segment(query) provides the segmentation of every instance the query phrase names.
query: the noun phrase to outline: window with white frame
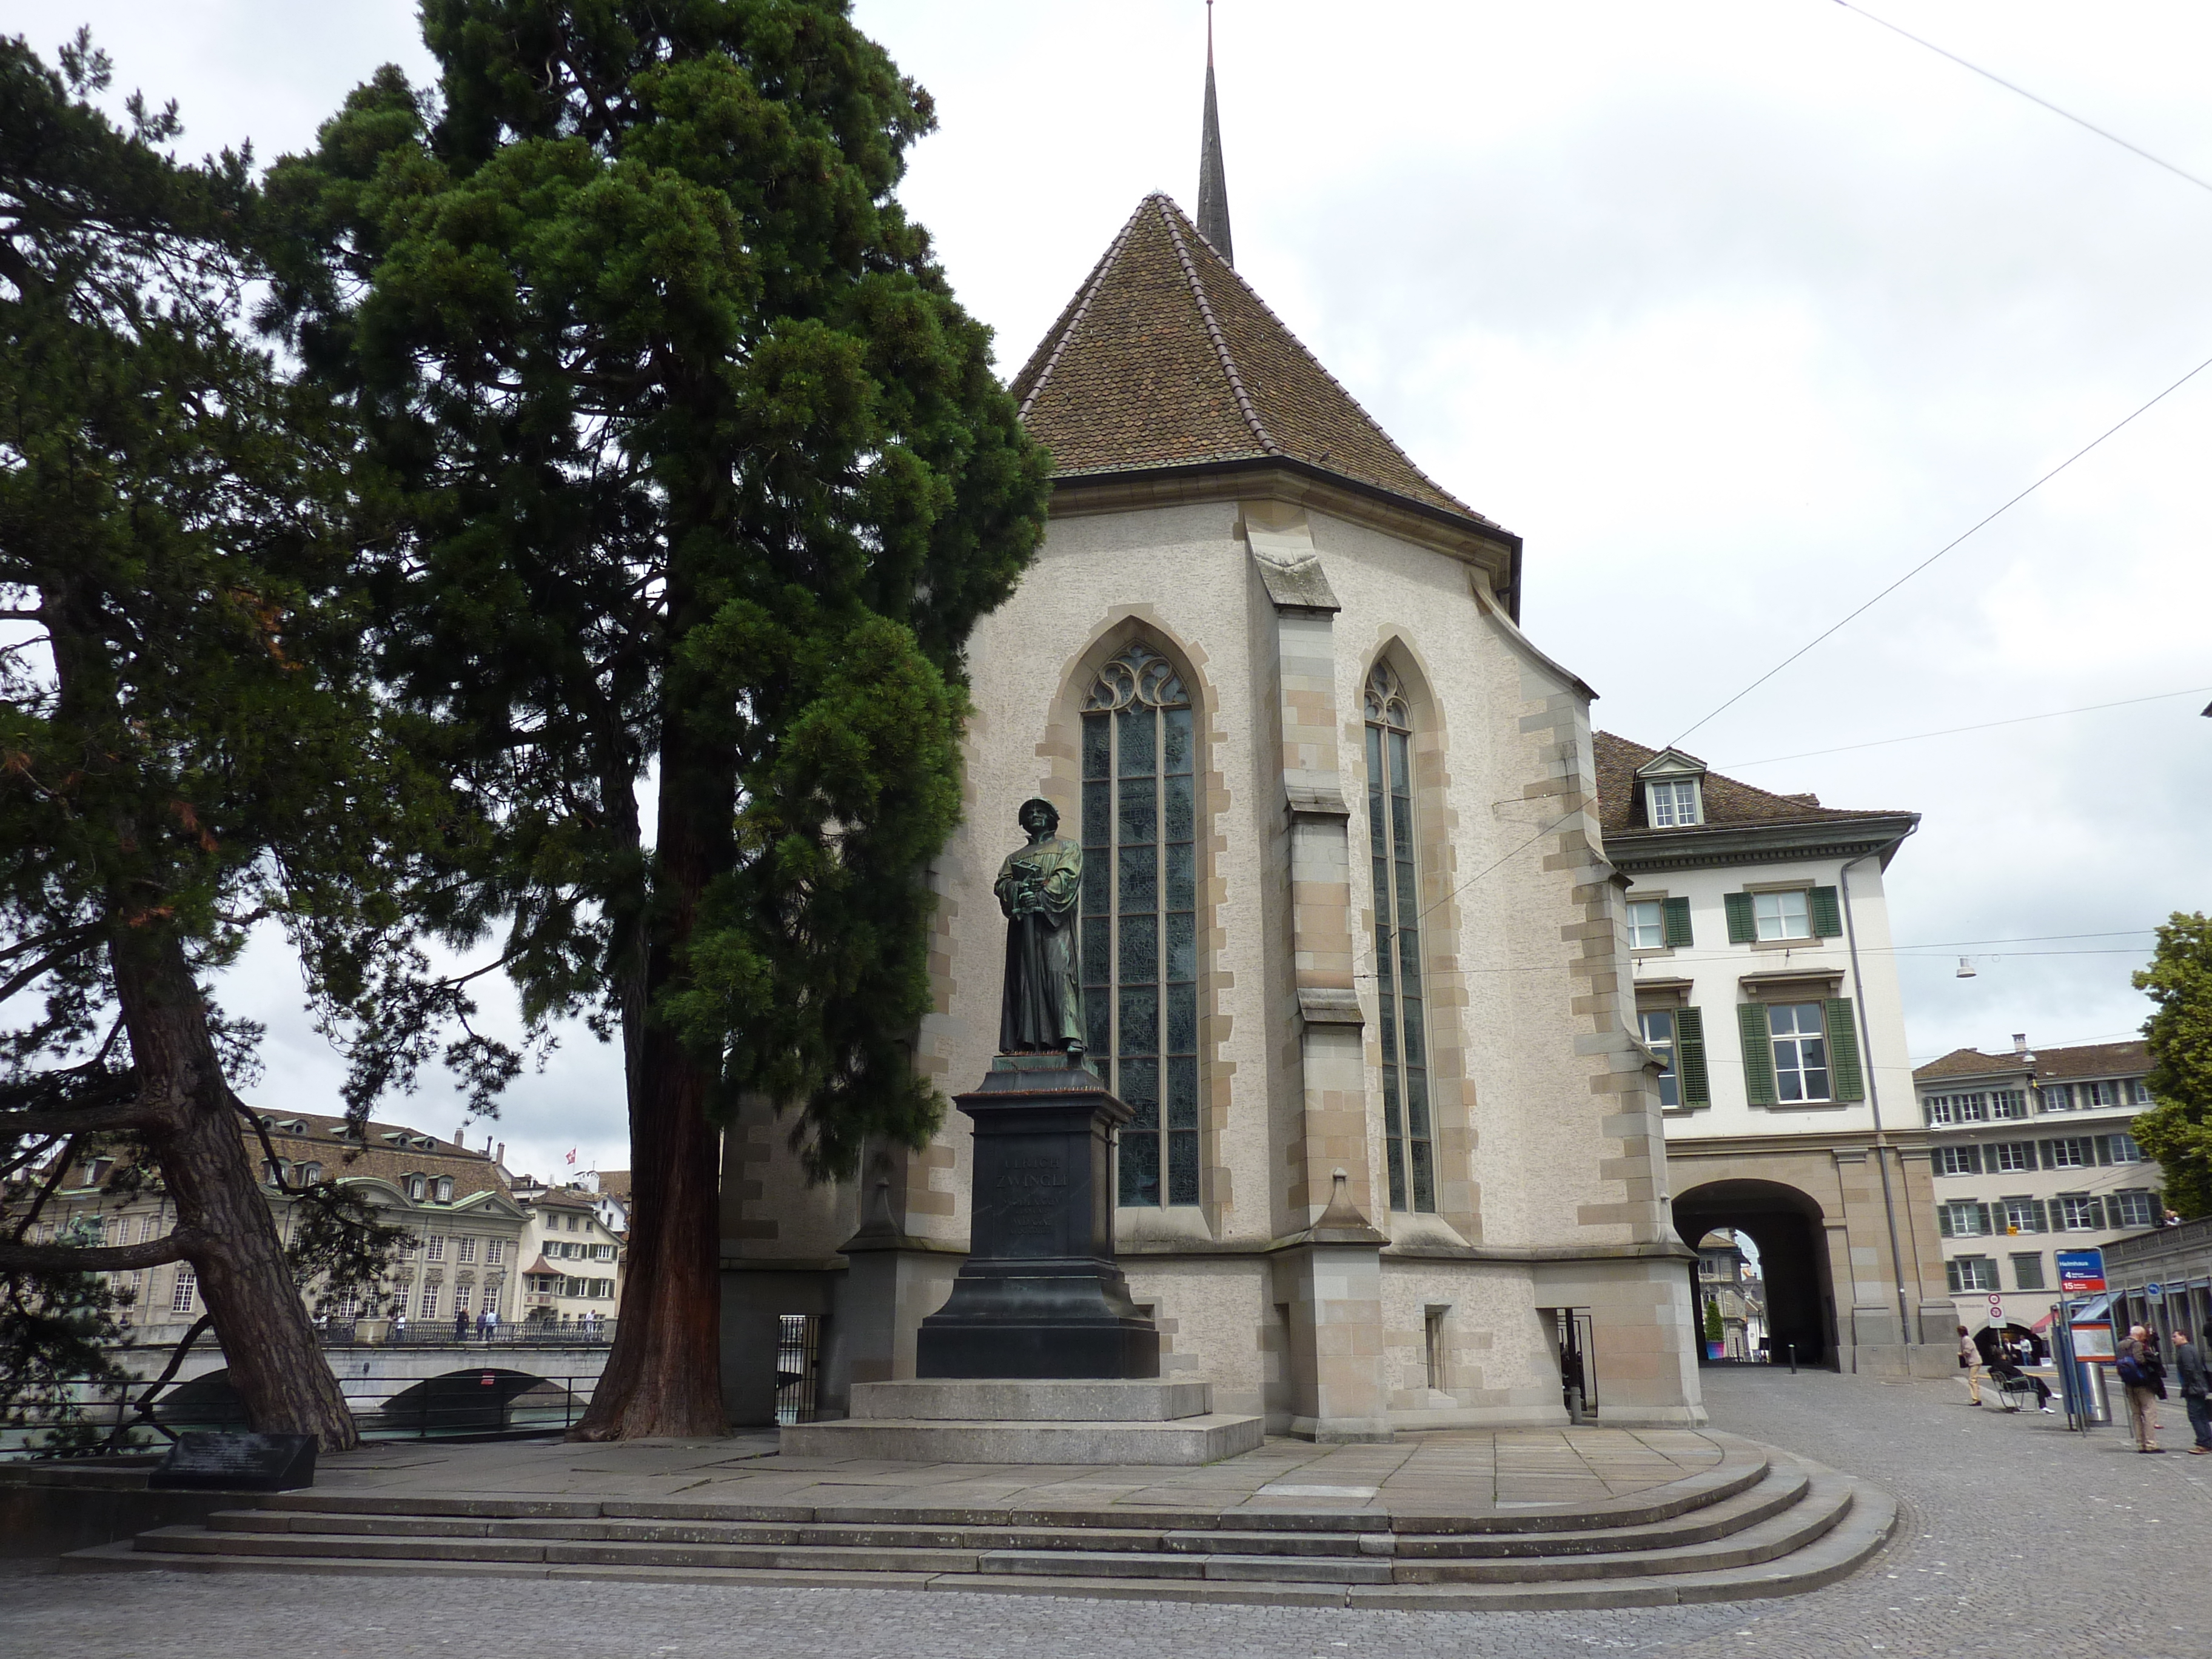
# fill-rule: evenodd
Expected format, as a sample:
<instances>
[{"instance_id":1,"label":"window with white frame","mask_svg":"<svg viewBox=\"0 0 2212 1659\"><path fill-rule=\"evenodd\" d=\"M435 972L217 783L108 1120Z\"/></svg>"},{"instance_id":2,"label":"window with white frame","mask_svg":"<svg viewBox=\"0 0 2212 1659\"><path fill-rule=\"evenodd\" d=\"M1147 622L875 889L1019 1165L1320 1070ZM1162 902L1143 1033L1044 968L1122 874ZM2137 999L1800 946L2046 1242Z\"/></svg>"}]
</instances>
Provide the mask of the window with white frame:
<instances>
[{"instance_id":1,"label":"window with white frame","mask_svg":"<svg viewBox=\"0 0 2212 1659\"><path fill-rule=\"evenodd\" d=\"M419 1202L425 1199L427 1189L426 1178L420 1175L410 1175L404 1178L404 1188L407 1198L411 1200Z\"/></svg>"},{"instance_id":2,"label":"window with white frame","mask_svg":"<svg viewBox=\"0 0 2212 1659\"><path fill-rule=\"evenodd\" d=\"M2134 1079L2125 1085L2129 1104L2149 1105L2154 1103L2145 1079Z\"/></svg>"},{"instance_id":3,"label":"window with white frame","mask_svg":"<svg viewBox=\"0 0 2212 1659\"><path fill-rule=\"evenodd\" d=\"M1986 1164L1993 1172L2032 1171L2037 1165L2034 1145L2032 1141L1996 1142L1986 1149Z\"/></svg>"},{"instance_id":4,"label":"window with white frame","mask_svg":"<svg viewBox=\"0 0 2212 1659\"><path fill-rule=\"evenodd\" d=\"M453 1182L451 1176L440 1176L436 1182L435 1201L444 1203L452 1201L453 1192Z\"/></svg>"},{"instance_id":5,"label":"window with white frame","mask_svg":"<svg viewBox=\"0 0 2212 1659\"><path fill-rule=\"evenodd\" d=\"M1782 1103L1822 1102L1831 1099L1831 1085L1822 1003L1814 1002L1771 1005L1768 1011L1778 1100Z\"/></svg>"},{"instance_id":6,"label":"window with white frame","mask_svg":"<svg viewBox=\"0 0 2212 1659\"><path fill-rule=\"evenodd\" d=\"M455 1240L457 1261L463 1263L473 1263L477 1259L477 1239L472 1236L458 1236Z\"/></svg>"},{"instance_id":7,"label":"window with white frame","mask_svg":"<svg viewBox=\"0 0 2212 1659\"><path fill-rule=\"evenodd\" d=\"M2039 1233L2046 1231L2045 1211L2039 1201L2029 1196L2011 1196L2000 1199L1999 1206L2003 1224L2007 1231L2025 1233Z\"/></svg>"},{"instance_id":8,"label":"window with white frame","mask_svg":"<svg viewBox=\"0 0 2212 1659\"><path fill-rule=\"evenodd\" d=\"M2087 1137L2069 1137L2044 1142L2049 1154L2046 1168L2073 1168L2089 1167L2095 1163L2093 1139Z\"/></svg>"},{"instance_id":9,"label":"window with white frame","mask_svg":"<svg viewBox=\"0 0 2212 1659\"><path fill-rule=\"evenodd\" d=\"M1969 1200L1949 1202L1937 1206L1941 1232L1946 1237L1976 1237L1986 1235L1990 1231L1988 1211L1984 1206Z\"/></svg>"},{"instance_id":10,"label":"window with white frame","mask_svg":"<svg viewBox=\"0 0 2212 1659\"><path fill-rule=\"evenodd\" d=\"M2023 1090L2001 1090L1990 1091L1991 1116L1999 1120L2024 1120L2028 1115L2027 1092Z\"/></svg>"},{"instance_id":11,"label":"window with white frame","mask_svg":"<svg viewBox=\"0 0 2212 1659\"><path fill-rule=\"evenodd\" d=\"M1928 1122L1932 1125L1945 1125L1985 1121L1989 1120L1989 1101L1986 1094L1977 1092L1929 1096L1923 1102Z\"/></svg>"},{"instance_id":12,"label":"window with white frame","mask_svg":"<svg viewBox=\"0 0 2212 1659\"><path fill-rule=\"evenodd\" d=\"M1963 1256L1952 1259L1946 1263L1950 1291L1955 1292L1996 1291L1999 1287L1996 1264L1993 1259L1979 1256Z\"/></svg>"},{"instance_id":13,"label":"window with white frame","mask_svg":"<svg viewBox=\"0 0 2212 1659\"><path fill-rule=\"evenodd\" d=\"M173 1289L171 1308L172 1313L183 1314L192 1312L197 1294L196 1269L189 1263L179 1263L177 1267Z\"/></svg>"},{"instance_id":14,"label":"window with white frame","mask_svg":"<svg viewBox=\"0 0 2212 1659\"><path fill-rule=\"evenodd\" d=\"M1644 1042L1664 1060L1664 1069L1659 1076L1658 1085L1662 1108L1675 1108L1681 1104L1675 1054L1676 1025L1674 1010L1653 1010L1639 1012L1638 1018Z\"/></svg>"},{"instance_id":15,"label":"window with white frame","mask_svg":"<svg viewBox=\"0 0 2212 1659\"><path fill-rule=\"evenodd\" d=\"M2053 1215L2057 1231L2093 1231L2104 1230L2101 1200L2095 1195L2066 1194L2053 1200Z\"/></svg>"},{"instance_id":16,"label":"window with white frame","mask_svg":"<svg viewBox=\"0 0 2212 1659\"><path fill-rule=\"evenodd\" d=\"M2063 1084L2040 1085L2037 1091L2040 1111L2047 1113L2071 1111L2074 1108L2071 1085Z\"/></svg>"},{"instance_id":17,"label":"window with white frame","mask_svg":"<svg viewBox=\"0 0 2212 1659\"><path fill-rule=\"evenodd\" d=\"M596 1243L592 1246L592 1258L597 1261L607 1261L614 1260L616 1252L615 1246L608 1243Z\"/></svg>"},{"instance_id":18,"label":"window with white frame","mask_svg":"<svg viewBox=\"0 0 2212 1659\"><path fill-rule=\"evenodd\" d=\"M1779 891L1752 894L1755 937L1759 941L1766 942L1813 938L1808 889L1794 889Z\"/></svg>"},{"instance_id":19,"label":"window with white frame","mask_svg":"<svg viewBox=\"0 0 2212 1659\"><path fill-rule=\"evenodd\" d=\"M2114 1228L2132 1228L2148 1227L2157 1224L2159 1216L2154 1194L2147 1189L2119 1189L2109 1194L2106 1204L2108 1224Z\"/></svg>"},{"instance_id":20,"label":"window with white frame","mask_svg":"<svg viewBox=\"0 0 2212 1659\"><path fill-rule=\"evenodd\" d=\"M2122 1132L2103 1137L2105 1160L2115 1164L2132 1163L2143 1161L2143 1155L2141 1148L2128 1133Z\"/></svg>"},{"instance_id":21,"label":"window with white frame","mask_svg":"<svg viewBox=\"0 0 2212 1659\"><path fill-rule=\"evenodd\" d=\"M494 1238L485 1242L485 1260L488 1265L496 1265L503 1262L504 1240Z\"/></svg>"},{"instance_id":22,"label":"window with white frame","mask_svg":"<svg viewBox=\"0 0 2212 1659\"><path fill-rule=\"evenodd\" d=\"M2112 1107L2121 1104L2119 1084L2112 1081L2092 1081L2077 1085L2083 1106L2087 1108Z\"/></svg>"},{"instance_id":23,"label":"window with white frame","mask_svg":"<svg viewBox=\"0 0 2212 1659\"><path fill-rule=\"evenodd\" d=\"M465 1316L470 1311L472 1291L472 1285L465 1283L456 1285L454 1302L456 1314Z\"/></svg>"},{"instance_id":24,"label":"window with white frame","mask_svg":"<svg viewBox=\"0 0 2212 1659\"><path fill-rule=\"evenodd\" d=\"M1687 827L1702 822L1698 787L1696 779L1651 780L1646 783L1647 804L1651 828Z\"/></svg>"},{"instance_id":25,"label":"window with white frame","mask_svg":"<svg viewBox=\"0 0 2212 1659\"><path fill-rule=\"evenodd\" d=\"M1631 901L1627 906L1629 944L1632 950L1656 950L1666 947L1664 901L1654 899Z\"/></svg>"},{"instance_id":26,"label":"window with white frame","mask_svg":"<svg viewBox=\"0 0 2212 1659\"><path fill-rule=\"evenodd\" d=\"M1981 1148L1972 1145L1937 1146L1935 1150L1935 1172L1939 1176L1956 1176L1976 1175L1982 1172Z\"/></svg>"},{"instance_id":27,"label":"window with white frame","mask_svg":"<svg viewBox=\"0 0 2212 1659\"><path fill-rule=\"evenodd\" d=\"M434 1235L428 1237L425 1242L425 1258L427 1261L434 1262L443 1261L446 1257L447 1239L445 1236Z\"/></svg>"}]
</instances>

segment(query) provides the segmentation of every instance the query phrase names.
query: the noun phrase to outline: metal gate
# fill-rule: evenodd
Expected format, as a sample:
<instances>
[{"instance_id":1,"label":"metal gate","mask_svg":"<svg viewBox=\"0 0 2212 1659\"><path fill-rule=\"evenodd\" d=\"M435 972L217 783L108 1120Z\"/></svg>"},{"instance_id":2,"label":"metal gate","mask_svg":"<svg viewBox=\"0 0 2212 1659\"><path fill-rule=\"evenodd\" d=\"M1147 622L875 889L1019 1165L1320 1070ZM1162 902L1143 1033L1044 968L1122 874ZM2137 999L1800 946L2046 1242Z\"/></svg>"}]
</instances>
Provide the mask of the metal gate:
<instances>
[{"instance_id":1,"label":"metal gate","mask_svg":"<svg viewBox=\"0 0 2212 1659\"><path fill-rule=\"evenodd\" d=\"M1563 1401L1571 1420L1578 1420L1582 1414L1594 1413L1599 1407L1598 1380L1594 1360L1594 1334L1592 1316L1589 1309L1565 1308L1544 1310L1551 1318L1562 1381Z\"/></svg>"},{"instance_id":2,"label":"metal gate","mask_svg":"<svg viewBox=\"0 0 2212 1659\"><path fill-rule=\"evenodd\" d=\"M822 1319L818 1315L780 1315L776 1370L777 1382L775 1419L779 1425L813 1422L817 1416Z\"/></svg>"}]
</instances>

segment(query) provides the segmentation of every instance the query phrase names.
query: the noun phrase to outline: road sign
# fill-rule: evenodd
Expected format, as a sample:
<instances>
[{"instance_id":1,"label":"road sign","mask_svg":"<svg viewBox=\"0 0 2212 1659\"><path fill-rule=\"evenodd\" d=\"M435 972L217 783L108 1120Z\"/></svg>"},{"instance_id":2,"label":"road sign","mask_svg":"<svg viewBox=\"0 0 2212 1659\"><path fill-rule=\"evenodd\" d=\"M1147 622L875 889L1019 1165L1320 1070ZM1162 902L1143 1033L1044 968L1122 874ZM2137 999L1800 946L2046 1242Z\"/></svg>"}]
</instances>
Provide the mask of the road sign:
<instances>
[{"instance_id":1,"label":"road sign","mask_svg":"<svg viewBox=\"0 0 2212 1659\"><path fill-rule=\"evenodd\" d=\"M2157 1283L2152 1283L2146 1285L2145 1290L2146 1295L2149 1297L2161 1297L2163 1293L2162 1285Z\"/></svg>"},{"instance_id":2,"label":"road sign","mask_svg":"<svg viewBox=\"0 0 2212 1659\"><path fill-rule=\"evenodd\" d=\"M2091 1294L2104 1291L2106 1288L2104 1261L2101 1249L2057 1252L2061 1292L2070 1295Z\"/></svg>"}]
</instances>

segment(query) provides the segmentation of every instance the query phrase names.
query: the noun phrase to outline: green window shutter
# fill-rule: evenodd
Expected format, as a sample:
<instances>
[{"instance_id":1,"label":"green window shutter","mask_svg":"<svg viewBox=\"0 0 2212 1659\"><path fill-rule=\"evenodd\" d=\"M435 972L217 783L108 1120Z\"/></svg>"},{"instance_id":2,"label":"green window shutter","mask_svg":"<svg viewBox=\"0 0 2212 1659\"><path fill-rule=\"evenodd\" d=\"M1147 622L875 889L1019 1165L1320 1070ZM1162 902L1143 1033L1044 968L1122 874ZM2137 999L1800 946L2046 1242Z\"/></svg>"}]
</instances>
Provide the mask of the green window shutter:
<instances>
[{"instance_id":1,"label":"green window shutter","mask_svg":"<svg viewBox=\"0 0 2212 1659\"><path fill-rule=\"evenodd\" d=\"M2106 1135L2100 1135L2094 1138L2094 1150L2097 1164L2110 1165L2113 1161L2112 1149L2113 1137Z\"/></svg>"},{"instance_id":2,"label":"green window shutter","mask_svg":"<svg viewBox=\"0 0 2212 1659\"><path fill-rule=\"evenodd\" d=\"M1969 1145L1960 1149L1964 1154L1964 1172L1978 1174L1982 1172L1981 1150L1978 1146Z\"/></svg>"},{"instance_id":3,"label":"green window shutter","mask_svg":"<svg viewBox=\"0 0 2212 1659\"><path fill-rule=\"evenodd\" d=\"M1832 886L1819 886L1810 890L1808 899L1809 916L1814 934L1820 939L1839 937L1843 931L1838 888Z\"/></svg>"},{"instance_id":4,"label":"green window shutter","mask_svg":"<svg viewBox=\"0 0 2212 1659\"><path fill-rule=\"evenodd\" d=\"M1996 1231L1992 1223L1991 1206L1984 1202L1975 1206L1978 1216L1980 1236L1993 1236Z\"/></svg>"},{"instance_id":5,"label":"green window shutter","mask_svg":"<svg viewBox=\"0 0 2212 1659\"><path fill-rule=\"evenodd\" d=\"M1941 1237L1950 1237L1954 1236L1952 1209L1948 1204L1938 1205L1939 1233ZM1953 1267L1953 1271L1955 1275L1955 1264L1946 1264Z\"/></svg>"},{"instance_id":6,"label":"green window shutter","mask_svg":"<svg viewBox=\"0 0 2212 1659\"><path fill-rule=\"evenodd\" d=\"M1754 941L1756 931L1752 896L1744 892L1731 892L1723 896L1728 937L1730 943L1749 943Z\"/></svg>"},{"instance_id":7,"label":"green window shutter","mask_svg":"<svg viewBox=\"0 0 2212 1659\"><path fill-rule=\"evenodd\" d=\"M1739 1004L1738 1009L1747 1102L1753 1106L1771 1106L1778 1103L1770 1027L1767 1009L1759 1003Z\"/></svg>"},{"instance_id":8,"label":"green window shutter","mask_svg":"<svg viewBox=\"0 0 2212 1659\"><path fill-rule=\"evenodd\" d=\"M1833 998L1826 1000L1826 1026L1832 1079L1832 1098L1838 1101L1857 1101L1864 1098L1864 1085L1856 1031L1853 1021L1853 1003L1850 999Z\"/></svg>"},{"instance_id":9,"label":"green window shutter","mask_svg":"<svg viewBox=\"0 0 2212 1659\"><path fill-rule=\"evenodd\" d=\"M2033 1221L2033 1230L2039 1233L2047 1232L2050 1229L2047 1206L2044 1200L2033 1200L2032 1210Z\"/></svg>"},{"instance_id":10,"label":"green window shutter","mask_svg":"<svg viewBox=\"0 0 2212 1659\"><path fill-rule=\"evenodd\" d=\"M1680 1097L1684 1105L1710 1105L1710 1085L1701 1009L1683 1006L1675 1011L1675 1062Z\"/></svg>"},{"instance_id":11,"label":"green window shutter","mask_svg":"<svg viewBox=\"0 0 2212 1659\"><path fill-rule=\"evenodd\" d=\"M2101 1230L2106 1226L2105 1206L2101 1199L2093 1196L2087 1200L2087 1218L2091 1228ZM2113 1225L2118 1224L2116 1218Z\"/></svg>"},{"instance_id":12,"label":"green window shutter","mask_svg":"<svg viewBox=\"0 0 2212 1659\"><path fill-rule=\"evenodd\" d=\"M1686 897L1668 897L1663 902L1664 941L1668 947L1688 947L1693 944L1689 899Z\"/></svg>"},{"instance_id":13,"label":"green window shutter","mask_svg":"<svg viewBox=\"0 0 2212 1659\"><path fill-rule=\"evenodd\" d=\"M2045 1139L2038 1142L2039 1166L2043 1170L2050 1170L2057 1167L2053 1149L2054 1144L2051 1140Z\"/></svg>"}]
</instances>

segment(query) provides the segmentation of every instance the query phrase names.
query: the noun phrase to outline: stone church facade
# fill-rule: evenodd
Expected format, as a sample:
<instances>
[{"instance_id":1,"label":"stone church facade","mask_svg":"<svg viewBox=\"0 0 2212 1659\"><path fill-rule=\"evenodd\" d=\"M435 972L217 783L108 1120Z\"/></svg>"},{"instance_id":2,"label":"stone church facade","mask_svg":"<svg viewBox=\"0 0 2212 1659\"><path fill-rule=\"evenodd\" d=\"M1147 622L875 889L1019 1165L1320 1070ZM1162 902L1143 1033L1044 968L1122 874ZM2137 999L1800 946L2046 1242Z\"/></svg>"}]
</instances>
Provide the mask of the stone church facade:
<instances>
[{"instance_id":1,"label":"stone church facade","mask_svg":"<svg viewBox=\"0 0 2212 1659\"><path fill-rule=\"evenodd\" d=\"M1415 1428L1564 1422L1561 1335L1576 1342L1601 1423L1700 1423L1686 1249L1671 1227L1655 1067L1636 1036L1621 881L1602 854L1587 687L1519 630L1521 541L1423 476L1169 199L1142 203L1012 385L1027 424L1056 460L1049 531L1036 567L971 640L965 823L934 866L936 1009L915 1035L915 1063L949 1096L976 1085L995 1051L1005 927L991 887L1024 799L1045 797L1086 851L1081 947L1092 1064L1136 1113L1117 1144L1116 1244L1133 1294L1160 1325L1163 1373L1210 1381L1218 1412L1265 1413L1271 1431L1356 1440ZM733 1421L773 1417L779 1317L817 1318L817 1409L837 1415L852 1382L913 1376L916 1326L944 1302L968 1236L968 1121L955 1112L926 1152L880 1152L855 1185L809 1190L765 1109L726 1136L724 1190L725 1375Z\"/></svg>"}]
</instances>

